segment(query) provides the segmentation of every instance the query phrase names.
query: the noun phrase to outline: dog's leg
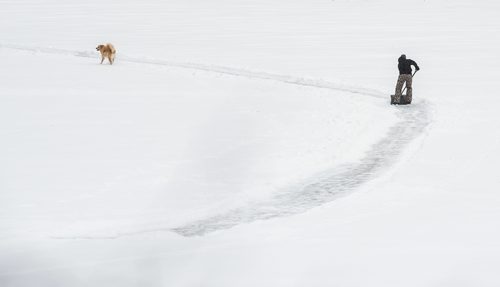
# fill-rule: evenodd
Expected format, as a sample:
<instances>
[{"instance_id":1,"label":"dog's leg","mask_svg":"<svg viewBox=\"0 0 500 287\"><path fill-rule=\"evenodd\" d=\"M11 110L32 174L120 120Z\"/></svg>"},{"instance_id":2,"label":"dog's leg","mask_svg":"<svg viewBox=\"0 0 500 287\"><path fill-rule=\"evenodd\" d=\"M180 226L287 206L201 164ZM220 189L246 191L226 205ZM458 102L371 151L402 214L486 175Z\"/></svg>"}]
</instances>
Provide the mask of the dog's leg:
<instances>
[{"instance_id":1,"label":"dog's leg","mask_svg":"<svg viewBox=\"0 0 500 287\"><path fill-rule=\"evenodd\" d=\"M111 56L108 56L108 60L111 65L113 64L113 61Z\"/></svg>"},{"instance_id":2,"label":"dog's leg","mask_svg":"<svg viewBox=\"0 0 500 287\"><path fill-rule=\"evenodd\" d=\"M103 57L105 56L101 56L101 60L100 64L102 64L105 58Z\"/></svg>"}]
</instances>

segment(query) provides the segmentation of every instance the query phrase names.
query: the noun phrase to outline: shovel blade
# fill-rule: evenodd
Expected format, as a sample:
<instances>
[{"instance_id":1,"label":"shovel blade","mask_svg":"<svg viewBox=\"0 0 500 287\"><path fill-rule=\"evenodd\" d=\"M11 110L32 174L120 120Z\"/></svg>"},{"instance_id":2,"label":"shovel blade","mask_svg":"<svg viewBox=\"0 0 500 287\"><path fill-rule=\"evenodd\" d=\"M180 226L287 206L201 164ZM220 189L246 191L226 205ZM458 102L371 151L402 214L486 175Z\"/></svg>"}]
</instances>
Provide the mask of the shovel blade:
<instances>
[{"instance_id":1,"label":"shovel blade","mask_svg":"<svg viewBox=\"0 0 500 287\"><path fill-rule=\"evenodd\" d=\"M391 105L404 105L411 104L412 99L408 97L406 96L408 95L402 95L400 98L400 99L399 103L396 103L395 100L396 96L395 95L391 95Z\"/></svg>"}]
</instances>

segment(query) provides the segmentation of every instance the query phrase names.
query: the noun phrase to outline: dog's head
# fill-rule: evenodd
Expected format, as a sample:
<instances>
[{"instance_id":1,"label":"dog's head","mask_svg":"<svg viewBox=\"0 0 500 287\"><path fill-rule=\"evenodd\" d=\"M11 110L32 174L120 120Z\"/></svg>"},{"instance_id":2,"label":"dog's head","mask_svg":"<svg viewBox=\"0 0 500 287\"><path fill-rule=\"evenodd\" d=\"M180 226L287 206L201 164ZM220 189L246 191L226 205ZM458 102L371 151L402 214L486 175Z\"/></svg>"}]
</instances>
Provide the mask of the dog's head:
<instances>
[{"instance_id":1,"label":"dog's head","mask_svg":"<svg viewBox=\"0 0 500 287\"><path fill-rule=\"evenodd\" d=\"M101 49L105 46L103 45L99 45L96 47L96 51L101 51Z\"/></svg>"}]
</instances>

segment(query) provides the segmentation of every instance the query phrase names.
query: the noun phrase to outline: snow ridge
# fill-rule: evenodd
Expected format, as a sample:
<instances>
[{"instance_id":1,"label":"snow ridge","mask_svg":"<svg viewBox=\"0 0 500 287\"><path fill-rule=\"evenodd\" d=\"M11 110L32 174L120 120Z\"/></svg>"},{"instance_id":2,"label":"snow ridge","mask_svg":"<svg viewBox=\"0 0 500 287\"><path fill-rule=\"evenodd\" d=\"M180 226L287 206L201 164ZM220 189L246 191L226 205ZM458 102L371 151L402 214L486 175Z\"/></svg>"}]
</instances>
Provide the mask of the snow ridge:
<instances>
[{"instance_id":1,"label":"snow ridge","mask_svg":"<svg viewBox=\"0 0 500 287\"><path fill-rule=\"evenodd\" d=\"M379 98L386 98L383 92L372 89L332 82L319 79L315 79L276 74L264 72L260 72L223 66L202 64L198 63L178 62L149 58L133 57L120 54L116 58L120 61L143 64L157 65L181 68L203 71L242 77L256 79L272 80L290 84L335 90L356 94L367 95ZM35 47L7 44L0 43L0 48L5 48L40 53L75 56L89 58L96 58L98 54L92 51L79 51L55 48L51 47Z\"/></svg>"}]
</instances>

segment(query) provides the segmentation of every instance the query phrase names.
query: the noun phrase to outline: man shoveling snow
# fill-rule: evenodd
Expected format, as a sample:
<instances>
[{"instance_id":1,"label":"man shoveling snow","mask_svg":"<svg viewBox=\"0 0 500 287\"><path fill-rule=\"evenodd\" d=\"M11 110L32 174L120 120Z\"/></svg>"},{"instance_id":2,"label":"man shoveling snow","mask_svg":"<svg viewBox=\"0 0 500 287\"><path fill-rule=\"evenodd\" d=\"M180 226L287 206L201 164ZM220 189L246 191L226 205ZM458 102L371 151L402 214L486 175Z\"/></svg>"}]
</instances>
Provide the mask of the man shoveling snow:
<instances>
[{"instance_id":1,"label":"man shoveling snow","mask_svg":"<svg viewBox=\"0 0 500 287\"><path fill-rule=\"evenodd\" d=\"M404 54L399 57L398 62L399 75L395 91L395 95L391 96L391 104L410 104L412 100L412 79L414 74L412 74L412 70L411 65L415 66L416 72L420 69L416 62L410 59L407 59ZM407 83L406 84L407 94L403 97L402 92L403 84Z\"/></svg>"}]
</instances>

